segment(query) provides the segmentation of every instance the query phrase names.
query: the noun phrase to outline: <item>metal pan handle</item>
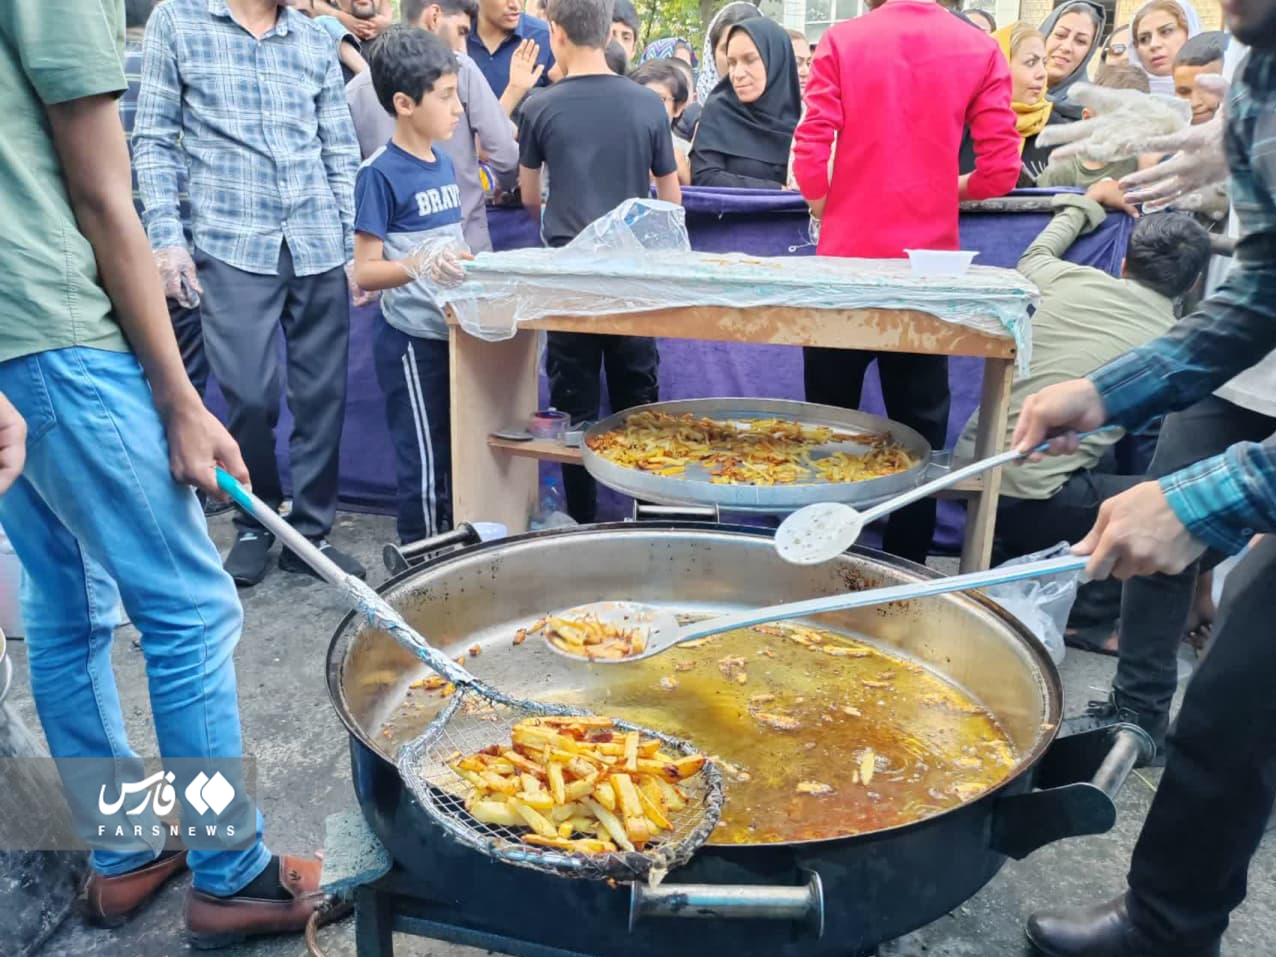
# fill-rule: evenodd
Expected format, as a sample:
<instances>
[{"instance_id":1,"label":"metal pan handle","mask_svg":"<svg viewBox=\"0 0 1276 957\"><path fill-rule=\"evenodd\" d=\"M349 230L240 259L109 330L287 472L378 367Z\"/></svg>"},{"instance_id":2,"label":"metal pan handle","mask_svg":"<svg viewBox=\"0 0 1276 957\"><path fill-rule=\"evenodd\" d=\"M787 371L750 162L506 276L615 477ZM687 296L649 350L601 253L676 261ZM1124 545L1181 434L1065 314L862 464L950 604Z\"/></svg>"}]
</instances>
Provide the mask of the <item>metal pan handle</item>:
<instances>
[{"instance_id":1,"label":"metal pan handle","mask_svg":"<svg viewBox=\"0 0 1276 957\"><path fill-rule=\"evenodd\" d=\"M1145 730L1133 724L1121 724L1056 739L1038 767L1037 791L1000 798L995 806L989 844L993 850L1020 860L1040 847L1064 838L1108 832L1116 821L1115 798L1136 766L1155 755L1155 743Z\"/></svg>"},{"instance_id":2,"label":"metal pan handle","mask_svg":"<svg viewBox=\"0 0 1276 957\"><path fill-rule=\"evenodd\" d=\"M482 539L470 523L462 523L451 531L404 545L390 543L383 546L383 562L390 573L396 575L408 570L413 565L420 561L429 553L453 546L467 546L479 543Z\"/></svg>"},{"instance_id":3,"label":"metal pan handle","mask_svg":"<svg viewBox=\"0 0 1276 957\"><path fill-rule=\"evenodd\" d=\"M825 912L822 882L817 872L804 871L808 883L797 887L770 885L660 884L655 886L635 881L631 886L629 929L633 931L638 923L645 918L748 919L797 922L817 940L824 935Z\"/></svg>"}]
</instances>

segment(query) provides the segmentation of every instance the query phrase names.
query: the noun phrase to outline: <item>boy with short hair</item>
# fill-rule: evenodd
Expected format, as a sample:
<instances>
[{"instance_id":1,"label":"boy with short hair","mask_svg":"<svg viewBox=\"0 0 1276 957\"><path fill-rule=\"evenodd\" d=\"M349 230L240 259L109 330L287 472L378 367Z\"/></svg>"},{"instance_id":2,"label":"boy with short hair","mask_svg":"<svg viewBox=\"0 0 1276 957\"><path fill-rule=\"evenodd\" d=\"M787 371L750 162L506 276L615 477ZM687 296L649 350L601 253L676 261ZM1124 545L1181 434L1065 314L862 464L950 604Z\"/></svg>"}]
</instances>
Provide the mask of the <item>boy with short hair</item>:
<instances>
[{"instance_id":1,"label":"boy with short hair","mask_svg":"<svg viewBox=\"0 0 1276 957\"><path fill-rule=\"evenodd\" d=\"M675 124L687 107L691 86L686 75L680 67L685 61L670 58L644 62L633 70L629 75L634 82L655 92L663 102L670 120L680 186L691 185L691 170L689 156L692 144L678 134Z\"/></svg>"},{"instance_id":2,"label":"boy with short hair","mask_svg":"<svg viewBox=\"0 0 1276 957\"><path fill-rule=\"evenodd\" d=\"M679 203L681 196L668 117L658 95L610 72L605 59L612 15L610 0L550 0L548 11L552 51L566 77L525 103L520 132L520 191L525 208L541 223L541 236L549 247L564 247L588 225L628 199L649 197L652 178L660 200ZM550 332L546 351L552 403L578 423L599 416L601 368L606 365L609 394L613 411L658 399L658 353L654 339ZM581 467L565 466L563 472L568 511L579 523L593 522L596 512L596 486ZM541 216L541 167L546 166L553 185Z\"/></svg>"},{"instance_id":3,"label":"boy with short hair","mask_svg":"<svg viewBox=\"0 0 1276 957\"><path fill-rule=\"evenodd\" d=\"M631 63L636 57L640 26L638 14L630 0L614 0L610 31L610 38L619 43L624 50L627 63Z\"/></svg>"},{"instance_id":4,"label":"boy with short hair","mask_svg":"<svg viewBox=\"0 0 1276 957\"><path fill-rule=\"evenodd\" d=\"M1200 125L1213 119L1221 104L1221 95L1201 88L1196 83L1197 77L1203 74L1222 74L1227 45L1227 35L1221 31L1207 31L1189 39L1176 56L1173 68L1173 76L1176 97L1189 101L1192 110L1191 125Z\"/></svg>"},{"instance_id":5,"label":"boy with short hair","mask_svg":"<svg viewBox=\"0 0 1276 957\"><path fill-rule=\"evenodd\" d=\"M404 543L435 535L451 526L449 353L447 326L433 290L464 278L459 259L472 257L464 249L461 196L451 159L436 144L451 137L463 112L458 96L457 60L448 46L432 32L396 24L373 43L369 58L373 84L381 104L396 119L393 138L360 168L356 183L354 280L366 291L384 291L374 333L374 362L386 403L386 416L395 451L398 504L397 531Z\"/></svg>"},{"instance_id":6,"label":"boy with short hair","mask_svg":"<svg viewBox=\"0 0 1276 957\"><path fill-rule=\"evenodd\" d=\"M1120 179L1136 171L1138 167L1138 158L1132 158L1106 163L1089 161L1075 155L1056 162L1052 161L1037 178L1036 186L1040 188L1061 188L1066 187L1087 188L1105 179ZM1141 70L1127 64L1108 63L1099 69L1093 85L1113 89L1125 89L1150 94L1150 87L1147 76ZM1082 120L1090 119L1097 114L1088 108L1082 111Z\"/></svg>"}]
</instances>

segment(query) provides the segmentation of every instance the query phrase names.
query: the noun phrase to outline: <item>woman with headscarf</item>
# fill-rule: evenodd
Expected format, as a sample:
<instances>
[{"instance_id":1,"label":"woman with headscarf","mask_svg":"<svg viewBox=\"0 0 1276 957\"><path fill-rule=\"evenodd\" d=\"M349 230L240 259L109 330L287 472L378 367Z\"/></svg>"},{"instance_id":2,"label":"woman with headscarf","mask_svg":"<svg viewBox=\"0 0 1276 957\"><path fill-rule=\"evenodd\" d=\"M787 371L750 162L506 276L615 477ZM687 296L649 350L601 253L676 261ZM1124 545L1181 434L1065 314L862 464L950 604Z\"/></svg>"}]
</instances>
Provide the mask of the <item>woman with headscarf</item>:
<instances>
[{"instance_id":1,"label":"woman with headscarf","mask_svg":"<svg viewBox=\"0 0 1276 957\"><path fill-rule=\"evenodd\" d=\"M1129 62L1147 75L1152 93L1168 96L1175 95L1173 72L1175 58L1187 41L1204 30L1198 14L1190 4L1176 0L1152 0L1138 11L1131 23L1131 40L1129 50Z\"/></svg>"},{"instance_id":2,"label":"woman with headscarf","mask_svg":"<svg viewBox=\"0 0 1276 957\"><path fill-rule=\"evenodd\" d=\"M1020 150L1023 167L1018 186L1033 187L1036 177L1048 164L1049 151L1036 146L1037 135L1053 120L1054 108L1046 93L1048 80L1045 38L1030 22L1021 21L991 33L1009 64L1012 82L1011 106L1016 116L1016 129L1020 136ZM963 140L958 169L964 174L975 170L975 157L973 145L968 134Z\"/></svg>"},{"instance_id":3,"label":"woman with headscarf","mask_svg":"<svg viewBox=\"0 0 1276 957\"><path fill-rule=\"evenodd\" d=\"M748 19L763 17L756 4L747 0L735 0L721 8L709 23L702 53L700 72L696 85L697 98L702 102L706 101L726 73L726 43L730 28Z\"/></svg>"},{"instance_id":4,"label":"woman with headscarf","mask_svg":"<svg viewBox=\"0 0 1276 957\"><path fill-rule=\"evenodd\" d=\"M770 19L751 18L730 28L726 46L726 77L720 81L704 106L691 155L693 185L765 189L784 189L793 133L801 114L801 98L792 43L785 29Z\"/></svg>"},{"instance_id":5,"label":"woman with headscarf","mask_svg":"<svg viewBox=\"0 0 1276 957\"><path fill-rule=\"evenodd\" d=\"M691 43L683 37L667 37L655 40L648 44L641 56L640 63L644 63L654 60L678 58L683 60L694 68L697 66L697 58Z\"/></svg>"},{"instance_id":6,"label":"woman with headscarf","mask_svg":"<svg viewBox=\"0 0 1276 957\"><path fill-rule=\"evenodd\" d=\"M1090 61L1098 50L1107 15L1103 6L1084 0L1072 0L1055 9L1039 28L1045 38L1048 98L1054 105L1054 115L1058 120L1075 121L1081 118L1082 106L1069 100L1068 94L1072 86L1087 79Z\"/></svg>"}]
</instances>

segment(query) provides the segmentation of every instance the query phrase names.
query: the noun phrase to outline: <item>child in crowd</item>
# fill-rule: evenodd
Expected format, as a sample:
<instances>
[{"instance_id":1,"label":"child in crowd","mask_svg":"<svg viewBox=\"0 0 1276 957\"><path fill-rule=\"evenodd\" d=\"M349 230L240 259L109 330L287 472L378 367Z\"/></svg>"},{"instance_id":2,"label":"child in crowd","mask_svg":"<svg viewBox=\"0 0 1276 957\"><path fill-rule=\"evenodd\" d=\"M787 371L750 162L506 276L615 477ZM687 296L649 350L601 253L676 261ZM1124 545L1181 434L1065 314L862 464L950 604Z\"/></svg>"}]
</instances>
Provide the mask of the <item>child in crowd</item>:
<instances>
[{"instance_id":1,"label":"child in crowd","mask_svg":"<svg viewBox=\"0 0 1276 957\"><path fill-rule=\"evenodd\" d=\"M673 126L675 138L680 138L689 143L693 140L702 110L702 106L697 97L695 70L692 65L682 58L675 56L668 60L684 74L688 90L688 104L675 119Z\"/></svg>"},{"instance_id":2,"label":"child in crowd","mask_svg":"<svg viewBox=\"0 0 1276 957\"><path fill-rule=\"evenodd\" d=\"M1210 121L1217 113L1221 103L1221 95L1197 87L1196 78L1203 74L1222 74L1227 45L1227 35L1220 31L1209 31L1190 38L1175 57L1173 75L1176 96L1189 102L1192 110L1191 125L1200 125Z\"/></svg>"},{"instance_id":3,"label":"child in crowd","mask_svg":"<svg viewBox=\"0 0 1276 957\"><path fill-rule=\"evenodd\" d=\"M386 403L386 416L395 451L398 498L398 536L405 543L441 533L451 526L449 355L447 326L432 290L434 284L450 284L464 278L459 258L473 258L464 250L461 196L451 159L435 144L452 136L463 110L458 97L457 59L441 38L420 29L396 24L373 43L369 58L373 84L382 106L396 118L393 138L360 167L355 186L355 282L366 291L384 290L374 335L374 362Z\"/></svg>"},{"instance_id":4,"label":"child in crowd","mask_svg":"<svg viewBox=\"0 0 1276 957\"><path fill-rule=\"evenodd\" d=\"M628 199L648 197L653 177L659 199L676 203L682 200L668 116L658 95L610 72L605 57L612 17L611 0L549 0L550 43L556 60L563 64L565 77L525 104L519 136L521 197L530 214L540 222L543 241L552 248L566 245L587 226ZM602 366L606 366L608 389L613 411L658 399L658 353L654 339L550 332L548 336L547 365L552 403L576 423L599 416ZM569 514L580 523L593 522L596 512L596 487L583 468L567 466L562 470ZM546 167L553 185L541 215L541 166Z\"/></svg>"},{"instance_id":5,"label":"child in crowd","mask_svg":"<svg viewBox=\"0 0 1276 957\"><path fill-rule=\"evenodd\" d=\"M1105 179L1119 179L1139 169L1139 160L1133 158L1107 163L1101 163L1085 160L1077 155L1060 161L1054 161L1037 177L1036 186L1044 188L1060 188L1067 187L1086 188ZM1094 85L1114 89L1126 89L1149 93L1149 82L1145 74L1134 66L1110 63L1101 67L1094 81ZM1082 115L1083 120L1090 119L1096 115L1091 109L1084 109Z\"/></svg>"},{"instance_id":6,"label":"child in crowd","mask_svg":"<svg viewBox=\"0 0 1276 957\"><path fill-rule=\"evenodd\" d=\"M637 58L638 37L640 28L638 13L630 0L614 0L610 33L610 38L621 45L624 51L626 66Z\"/></svg>"},{"instance_id":7,"label":"child in crowd","mask_svg":"<svg viewBox=\"0 0 1276 957\"><path fill-rule=\"evenodd\" d=\"M648 60L639 66L630 74L630 78L641 86L648 88L660 96L670 120L679 181L683 187L691 184L690 154L691 142L679 135L676 126L677 121L687 107L690 85L680 65L684 62L676 59Z\"/></svg>"}]
</instances>

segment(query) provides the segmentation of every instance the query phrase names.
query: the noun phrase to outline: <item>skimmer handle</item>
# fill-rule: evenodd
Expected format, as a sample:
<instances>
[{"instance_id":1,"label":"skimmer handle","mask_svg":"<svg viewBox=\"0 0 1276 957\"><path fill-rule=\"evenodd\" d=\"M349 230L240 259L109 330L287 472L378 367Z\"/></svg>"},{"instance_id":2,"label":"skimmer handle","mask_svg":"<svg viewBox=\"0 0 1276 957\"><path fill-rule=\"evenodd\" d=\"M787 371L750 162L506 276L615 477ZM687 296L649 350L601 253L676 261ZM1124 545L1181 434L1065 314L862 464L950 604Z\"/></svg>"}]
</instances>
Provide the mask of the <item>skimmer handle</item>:
<instances>
[{"instance_id":1,"label":"skimmer handle","mask_svg":"<svg viewBox=\"0 0 1276 957\"><path fill-rule=\"evenodd\" d=\"M784 604L698 622L680 629L678 643L711 635L775 621L975 589L1049 575L1082 571L1088 562L1088 556L1067 555L1058 558L965 574Z\"/></svg>"}]
</instances>

